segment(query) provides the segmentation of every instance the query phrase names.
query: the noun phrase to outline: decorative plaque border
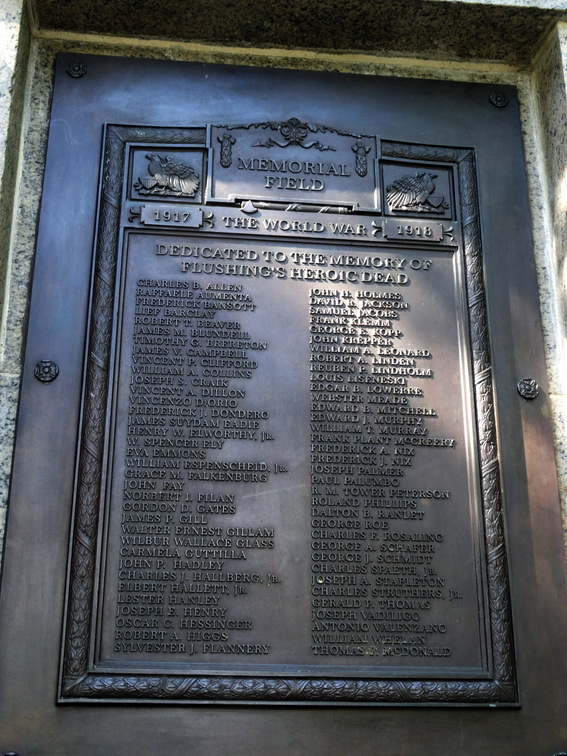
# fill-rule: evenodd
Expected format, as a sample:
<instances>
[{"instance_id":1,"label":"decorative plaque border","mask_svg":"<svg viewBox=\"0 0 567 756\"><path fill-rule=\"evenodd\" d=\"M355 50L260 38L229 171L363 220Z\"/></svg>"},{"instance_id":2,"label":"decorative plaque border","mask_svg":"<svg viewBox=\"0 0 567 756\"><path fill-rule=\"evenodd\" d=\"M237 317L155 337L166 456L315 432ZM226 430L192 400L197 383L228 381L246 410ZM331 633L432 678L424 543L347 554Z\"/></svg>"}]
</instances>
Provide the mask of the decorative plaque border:
<instances>
[{"instance_id":1,"label":"decorative plaque border","mask_svg":"<svg viewBox=\"0 0 567 756\"><path fill-rule=\"evenodd\" d=\"M514 705L518 703L515 672L507 560L506 555L486 303L482 267L482 249L474 149L424 146L382 141L382 157L446 163L455 165L463 230L465 269L480 471L493 679L469 680L442 679L426 680L307 677L262 677L227 675L182 675L97 672L90 660L100 510L103 491L103 472L110 392L109 379L121 203L127 144L151 142L172 145L205 145L206 129L151 128L107 125L102 172L102 191L99 212L82 422L79 452L63 646L59 703L106 701L231 703L344 704Z\"/></svg>"}]
</instances>

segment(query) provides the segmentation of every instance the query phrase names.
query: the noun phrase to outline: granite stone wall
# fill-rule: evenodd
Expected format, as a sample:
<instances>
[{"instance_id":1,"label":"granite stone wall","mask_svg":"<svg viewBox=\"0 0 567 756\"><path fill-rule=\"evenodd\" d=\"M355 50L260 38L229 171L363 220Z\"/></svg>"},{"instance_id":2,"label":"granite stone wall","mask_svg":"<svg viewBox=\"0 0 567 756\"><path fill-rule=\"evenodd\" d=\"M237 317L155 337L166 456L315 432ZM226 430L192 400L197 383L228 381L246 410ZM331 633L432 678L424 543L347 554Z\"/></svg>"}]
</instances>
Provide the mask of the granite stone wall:
<instances>
[{"instance_id":1,"label":"granite stone wall","mask_svg":"<svg viewBox=\"0 0 567 756\"><path fill-rule=\"evenodd\" d=\"M0 334L0 544L3 540L6 505L8 493L21 364L22 333L28 296L31 252L27 261L20 269L14 234L14 220L20 201L21 144L26 107L25 91L30 50L30 27L23 0L4 0L0 9L0 48L2 52L0 59L0 299L1 307Z\"/></svg>"}]
</instances>

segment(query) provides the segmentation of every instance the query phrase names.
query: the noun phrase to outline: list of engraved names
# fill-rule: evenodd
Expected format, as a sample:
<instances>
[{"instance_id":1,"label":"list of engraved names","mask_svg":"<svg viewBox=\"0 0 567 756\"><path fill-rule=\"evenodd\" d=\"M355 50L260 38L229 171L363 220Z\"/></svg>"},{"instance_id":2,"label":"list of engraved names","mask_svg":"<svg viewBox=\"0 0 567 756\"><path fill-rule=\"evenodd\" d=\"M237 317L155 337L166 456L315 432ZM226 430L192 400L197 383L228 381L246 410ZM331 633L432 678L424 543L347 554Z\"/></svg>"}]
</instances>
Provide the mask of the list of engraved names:
<instances>
[{"instance_id":1,"label":"list of engraved names","mask_svg":"<svg viewBox=\"0 0 567 756\"><path fill-rule=\"evenodd\" d=\"M381 275L362 277L357 254L255 242L237 248L219 245L221 264L201 262L198 243L191 239L192 265L175 253L166 236L138 234L128 242L112 456L114 472L108 507L109 534L104 576L103 660L161 665L167 662L229 668L253 661L257 665L348 665L375 675L377 667L428 672L435 667L476 668L484 662L481 586L474 566L477 555L475 459L467 381L465 324L458 305L460 267L454 252L440 251L393 258L381 252L373 255ZM458 639L464 628L478 640L462 649Z\"/></svg>"}]
</instances>

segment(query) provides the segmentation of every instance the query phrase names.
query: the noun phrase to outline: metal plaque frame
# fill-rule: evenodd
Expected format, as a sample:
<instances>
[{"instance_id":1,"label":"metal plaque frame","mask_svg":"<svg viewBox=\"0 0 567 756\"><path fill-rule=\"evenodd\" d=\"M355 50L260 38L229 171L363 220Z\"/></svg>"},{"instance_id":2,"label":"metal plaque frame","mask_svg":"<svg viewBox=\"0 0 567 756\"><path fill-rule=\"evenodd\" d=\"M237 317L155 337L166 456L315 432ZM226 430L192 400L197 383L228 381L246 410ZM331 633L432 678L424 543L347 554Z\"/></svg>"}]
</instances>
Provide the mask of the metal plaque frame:
<instances>
[{"instance_id":1,"label":"metal plaque frame","mask_svg":"<svg viewBox=\"0 0 567 756\"><path fill-rule=\"evenodd\" d=\"M490 614L493 680L361 679L318 677L253 677L180 674L97 673L91 636L96 595L97 552L100 548L100 511L104 486L105 452L110 434L111 361L120 233L121 202L128 144L205 145L205 129L170 129L109 126L106 131L98 237L84 399L84 415L77 488L67 627L62 676L61 701L116 699L190 701L239 701L359 703L515 704L517 699L505 544L486 309L482 269L482 255L474 156L473 149L457 149L383 142L382 157L455 165L457 172L466 266L467 295L475 393Z\"/></svg>"}]
</instances>

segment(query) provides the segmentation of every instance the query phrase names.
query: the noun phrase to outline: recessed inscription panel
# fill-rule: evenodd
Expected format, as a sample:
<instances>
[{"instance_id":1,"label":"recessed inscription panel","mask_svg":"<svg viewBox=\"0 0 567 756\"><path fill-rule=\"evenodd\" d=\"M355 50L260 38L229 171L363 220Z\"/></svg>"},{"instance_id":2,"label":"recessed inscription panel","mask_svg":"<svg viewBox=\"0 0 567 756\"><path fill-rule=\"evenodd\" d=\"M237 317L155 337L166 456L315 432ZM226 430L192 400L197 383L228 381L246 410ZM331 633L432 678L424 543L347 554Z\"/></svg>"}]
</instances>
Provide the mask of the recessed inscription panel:
<instances>
[{"instance_id":1,"label":"recessed inscription panel","mask_svg":"<svg viewBox=\"0 0 567 756\"><path fill-rule=\"evenodd\" d=\"M472 151L383 143L380 163L372 138L351 144L353 136L329 128L291 132L272 124L209 130L208 154L187 145L202 144L202 131L108 127L95 271L61 700L140 699L379 703L509 703L516 700L488 348ZM336 153L324 203L288 201L275 183L263 191L236 172L256 176L256 163L237 165L238 148L269 150L280 171L291 167L306 180L316 169L298 156L307 150ZM378 209L379 184L388 202L383 216Z\"/></svg>"},{"instance_id":2,"label":"recessed inscription panel","mask_svg":"<svg viewBox=\"0 0 567 756\"><path fill-rule=\"evenodd\" d=\"M194 671L247 669L260 663L259 674L274 674L272 665L344 669L364 675L400 673L446 674L448 668L465 675L487 674L485 596L476 568L481 548L474 440L470 415L470 378L462 310L457 306L462 272L456 251L346 249L237 241L132 233L125 244L115 431L99 664L192 665ZM315 285L305 277L319 270L344 282ZM386 267L393 279L387 284L374 284L371 274Z\"/></svg>"}]
</instances>

